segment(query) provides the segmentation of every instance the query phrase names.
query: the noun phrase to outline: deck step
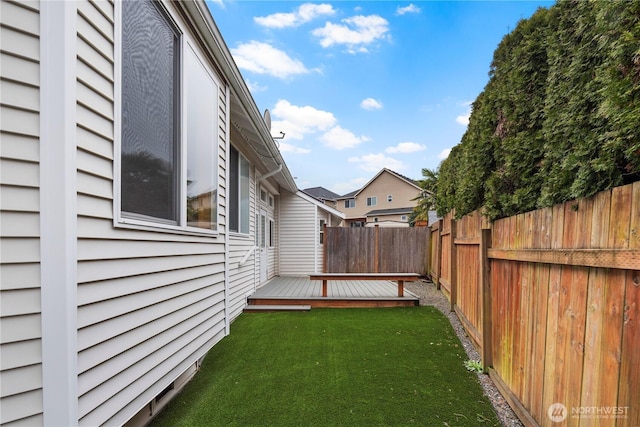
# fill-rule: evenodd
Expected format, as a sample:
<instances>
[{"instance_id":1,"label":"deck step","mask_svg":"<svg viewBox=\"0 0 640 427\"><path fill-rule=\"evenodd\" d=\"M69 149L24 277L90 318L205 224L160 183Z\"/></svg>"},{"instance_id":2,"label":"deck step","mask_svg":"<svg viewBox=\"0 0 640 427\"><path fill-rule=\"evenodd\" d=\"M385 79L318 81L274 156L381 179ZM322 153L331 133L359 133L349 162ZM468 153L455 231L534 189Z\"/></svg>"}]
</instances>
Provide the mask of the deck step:
<instances>
[{"instance_id":1,"label":"deck step","mask_svg":"<svg viewBox=\"0 0 640 427\"><path fill-rule=\"evenodd\" d=\"M256 304L251 304L244 307L244 312L265 312L288 311L311 311L311 305L278 305Z\"/></svg>"}]
</instances>

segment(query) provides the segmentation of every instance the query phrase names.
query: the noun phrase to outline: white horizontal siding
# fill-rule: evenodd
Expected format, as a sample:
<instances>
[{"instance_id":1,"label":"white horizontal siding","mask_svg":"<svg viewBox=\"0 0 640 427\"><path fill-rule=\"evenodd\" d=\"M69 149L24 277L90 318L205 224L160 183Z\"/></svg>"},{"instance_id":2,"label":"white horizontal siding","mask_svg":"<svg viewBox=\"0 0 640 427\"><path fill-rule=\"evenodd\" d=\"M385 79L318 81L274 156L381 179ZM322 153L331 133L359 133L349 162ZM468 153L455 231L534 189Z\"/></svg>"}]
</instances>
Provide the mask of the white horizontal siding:
<instances>
[{"instance_id":1,"label":"white horizontal siding","mask_svg":"<svg viewBox=\"0 0 640 427\"><path fill-rule=\"evenodd\" d=\"M23 263L18 263L16 264L0 264L0 277L2 277L0 285L0 289L4 290L17 289L40 288L40 273L39 268L34 268L33 264Z\"/></svg>"},{"instance_id":2,"label":"white horizontal siding","mask_svg":"<svg viewBox=\"0 0 640 427\"><path fill-rule=\"evenodd\" d=\"M223 234L211 237L181 234L175 232L120 228L113 227L114 165L115 121L120 120L114 106L116 73L114 62L114 3L106 1L82 1L78 3L77 72L77 196L78 267L77 312L79 420L80 425L122 424L158 394L224 336L225 322L225 239ZM221 90L220 105L226 105L226 90ZM223 154L227 141L223 137L219 151ZM221 177L226 173L225 167L219 166Z\"/></svg>"},{"instance_id":3,"label":"white horizontal siding","mask_svg":"<svg viewBox=\"0 0 640 427\"><path fill-rule=\"evenodd\" d=\"M18 109L37 112L39 107L39 91L37 87L27 86L22 83L8 80L0 80L0 91L2 94L2 100L3 104L8 104Z\"/></svg>"},{"instance_id":4,"label":"white horizontal siding","mask_svg":"<svg viewBox=\"0 0 640 427\"><path fill-rule=\"evenodd\" d=\"M39 65L37 62L18 57L4 52L0 52L0 60L2 64L2 77L9 80L19 81L26 85L38 86L39 80ZM5 2L0 3L5 5Z\"/></svg>"},{"instance_id":5,"label":"white horizontal siding","mask_svg":"<svg viewBox=\"0 0 640 427\"><path fill-rule=\"evenodd\" d=\"M4 1L0 6L0 22L5 26L12 28L18 29L22 32L32 35L36 35L40 34L39 25L38 3L29 0L12 2Z\"/></svg>"},{"instance_id":6,"label":"white horizontal siding","mask_svg":"<svg viewBox=\"0 0 640 427\"><path fill-rule=\"evenodd\" d=\"M34 61L39 61L39 39L37 35L29 34L22 31L18 31L5 25L0 28L0 47L3 51L11 54L17 57Z\"/></svg>"},{"instance_id":7,"label":"white horizontal siding","mask_svg":"<svg viewBox=\"0 0 640 427\"><path fill-rule=\"evenodd\" d=\"M28 419L40 419L39 416L42 412L42 390L38 389L23 393L0 398L0 423L4 426L10 422L17 421L29 426L33 427L34 424L29 424Z\"/></svg>"},{"instance_id":8,"label":"white horizontal siding","mask_svg":"<svg viewBox=\"0 0 640 427\"><path fill-rule=\"evenodd\" d=\"M40 156L39 134L40 130L39 117L40 99L39 80L40 21L37 2L11 2L1 1L0 6L0 88L0 133L0 237L0 396L0 425L42 425L42 372L40 268L39 162Z\"/></svg>"},{"instance_id":9,"label":"white horizontal siding","mask_svg":"<svg viewBox=\"0 0 640 427\"><path fill-rule=\"evenodd\" d=\"M6 343L0 344L0 357L2 361L3 369L16 369L25 366L29 366L40 363L41 359L40 355L42 351L41 340L39 339L28 340L24 340L16 342Z\"/></svg>"},{"instance_id":10,"label":"white horizontal siding","mask_svg":"<svg viewBox=\"0 0 640 427\"><path fill-rule=\"evenodd\" d=\"M315 252L316 237L315 232L315 205L291 193L283 193L280 197L281 204L280 221L280 275L306 275L314 272L316 263Z\"/></svg>"},{"instance_id":11,"label":"white horizontal siding","mask_svg":"<svg viewBox=\"0 0 640 427\"><path fill-rule=\"evenodd\" d=\"M3 344L37 339L41 337L41 319L39 314L24 314L26 315L8 316L2 316L2 329L0 332L0 343Z\"/></svg>"},{"instance_id":12,"label":"white horizontal siding","mask_svg":"<svg viewBox=\"0 0 640 427\"><path fill-rule=\"evenodd\" d=\"M81 416L80 425L96 426L108 422L114 424L121 424L134 414L142 405L138 406L131 412L122 414L123 419L115 421L113 411L132 406L135 401L148 402L176 378L200 357L205 354L207 350L221 338L221 332L224 328L223 315L219 318L213 318L200 328L190 331L189 335L183 336L181 340L173 342L171 346L149 355L149 365L140 368L147 367L151 370L145 372L136 365L132 366L132 370L80 397L79 408ZM185 339L196 333L200 334L192 341L187 343ZM137 374L145 374L137 378L133 376ZM87 412L90 408L95 408L91 412ZM167 371L172 377L166 376ZM161 381L164 377L166 382Z\"/></svg>"},{"instance_id":13,"label":"white horizontal siding","mask_svg":"<svg viewBox=\"0 0 640 427\"><path fill-rule=\"evenodd\" d=\"M37 390L41 387L42 381L42 373L40 363L28 366L22 366L16 369L4 370L2 374L3 381L0 389L1 397L10 396Z\"/></svg>"},{"instance_id":14,"label":"white horizontal siding","mask_svg":"<svg viewBox=\"0 0 640 427\"><path fill-rule=\"evenodd\" d=\"M203 317L210 317L209 310L215 303L214 297L193 303L184 309L172 312L157 320L150 322L112 338L106 343L90 347L79 352L78 361L79 373L83 373L99 367L103 363L113 358L122 356L121 360L126 359L128 350L138 346L144 351L146 339L166 334L175 326L190 321L201 323ZM115 372L123 369L127 366L123 364ZM89 376L84 378L84 381L91 381ZM220 316L218 312L214 317Z\"/></svg>"},{"instance_id":15,"label":"white horizontal siding","mask_svg":"<svg viewBox=\"0 0 640 427\"><path fill-rule=\"evenodd\" d=\"M39 142L38 138L22 135L2 132L2 143L0 146L0 156L6 159L21 160L27 162L38 162L39 158ZM5 102L4 96L1 102Z\"/></svg>"},{"instance_id":16,"label":"white horizontal siding","mask_svg":"<svg viewBox=\"0 0 640 427\"><path fill-rule=\"evenodd\" d=\"M40 313L40 307L41 303L40 298L40 290L37 288L28 288L26 289L20 289L4 290L0 291L0 310L3 316L14 316L26 314L36 314Z\"/></svg>"}]
</instances>

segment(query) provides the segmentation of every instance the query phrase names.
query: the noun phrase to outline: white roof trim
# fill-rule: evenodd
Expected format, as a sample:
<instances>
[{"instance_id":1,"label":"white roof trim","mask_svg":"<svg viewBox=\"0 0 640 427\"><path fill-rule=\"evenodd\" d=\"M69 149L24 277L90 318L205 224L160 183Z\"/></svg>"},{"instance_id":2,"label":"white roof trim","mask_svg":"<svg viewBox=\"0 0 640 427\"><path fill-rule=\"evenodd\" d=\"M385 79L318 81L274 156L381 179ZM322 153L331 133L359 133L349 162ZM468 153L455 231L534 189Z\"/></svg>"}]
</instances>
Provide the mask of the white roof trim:
<instances>
[{"instance_id":1,"label":"white roof trim","mask_svg":"<svg viewBox=\"0 0 640 427\"><path fill-rule=\"evenodd\" d=\"M298 196L322 209L331 214L342 219L346 219L346 214L335 209L327 205L308 195L299 189L295 194Z\"/></svg>"}]
</instances>

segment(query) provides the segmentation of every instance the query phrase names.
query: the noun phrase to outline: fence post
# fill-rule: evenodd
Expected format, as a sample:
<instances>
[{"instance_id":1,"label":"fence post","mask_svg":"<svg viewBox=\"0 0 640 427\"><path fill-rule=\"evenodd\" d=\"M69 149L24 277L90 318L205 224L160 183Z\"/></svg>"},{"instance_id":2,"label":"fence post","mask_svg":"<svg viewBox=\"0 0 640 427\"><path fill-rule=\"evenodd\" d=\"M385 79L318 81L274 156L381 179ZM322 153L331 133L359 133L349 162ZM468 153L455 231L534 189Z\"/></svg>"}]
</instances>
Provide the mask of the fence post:
<instances>
[{"instance_id":1,"label":"fence post","mask_svg":"<svg viewBox=\"0 0 640 427\"><path fill-rule=\"evenodd\" d=\"M379 272L379 258L380 254L379 247L379 235L380 231L379 226L378 224L375 224L374 229L374 272L377 273Z\"/></svg>"},{"instance_id":2,"label":"fence post","mask_svg":"<svg viewBox=\"0 0 640 427\"><path fill-rule=\"evenodd\" d=\"M450 271L451 269L450 278L450 301L451 305L450 308L451 312L454 312L457 301L457 251L455 242L456 236L456 221L452 215L450 222L450 239L451 243L450 248Z\"/></svg>"},{"instance_id":3,"label":"fence post","mask_svg":"<svg viewBox=\"0 0 640 427\"><path fill-rule=\"evenodd\" d=\"M436 278L436 286L437 290L441 290L440 278L441 274L442 256L442 239L443 219L439 219L438 222L437 234L436 253L436 258L435 260L436 264L435 268Z\"/></svg>"},{"instance_id":4,"label":"fence post","mask_svg":"<svg viewBox=\"0 0 640 427\"><path fill-rule=\"evenodd\" d=\"M323 272L326 273L328 272L327 269L328 258L327 253L327 244L328 240L327 231L327 225L325 221L324 225L323 236L323 256L322 263L323 267Z\"/></svg>"},{"instance_id":5,"label":"fence post","mask_svg":"<svg viewBox=\"0 0 640 427\"><path fill-rule=\"evenodd\" d=\"M491 285L490 262L488 255L488 250L491 246L491 229L481 229L480 250L479 249L480 263L480 277L482 289L482 362L484 373L488 372L488 368L492 365L492 318Z\"/></svg>"}]
</instances>

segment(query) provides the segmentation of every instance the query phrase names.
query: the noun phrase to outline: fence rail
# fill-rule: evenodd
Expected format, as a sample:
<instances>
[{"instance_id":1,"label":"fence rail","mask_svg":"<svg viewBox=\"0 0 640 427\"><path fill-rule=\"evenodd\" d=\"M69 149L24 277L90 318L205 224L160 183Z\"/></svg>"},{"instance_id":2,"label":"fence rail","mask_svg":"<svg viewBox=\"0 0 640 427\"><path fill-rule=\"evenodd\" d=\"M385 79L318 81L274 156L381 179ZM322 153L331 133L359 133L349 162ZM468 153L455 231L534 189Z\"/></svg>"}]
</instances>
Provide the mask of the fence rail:
<instances>
[{"instance_id":1,"label":"fence rail","mask_svg":"<svg viewBox=\"0 0 640 427\"><path fill-rule=\"evenodd\" d=\"M571 425L640 426L640 362L637 355L640 348L640 182L600 193L592 197L499 220L489 225L477 211L456 221L450 213L437 225L431 227L431 248L438 253L430 253L429 274L441 287L478 349L493 379L525 425L542 426ZM555 402L567 407L567 419L562 423L553 423L547 411ZM608 413L615 408L616 417Z\"/></svg>"}]
</instances>

